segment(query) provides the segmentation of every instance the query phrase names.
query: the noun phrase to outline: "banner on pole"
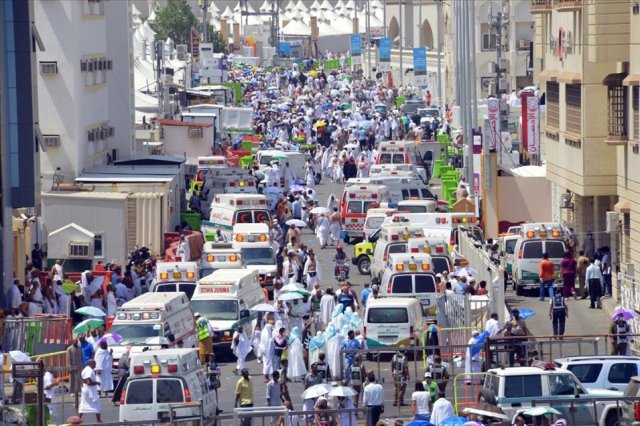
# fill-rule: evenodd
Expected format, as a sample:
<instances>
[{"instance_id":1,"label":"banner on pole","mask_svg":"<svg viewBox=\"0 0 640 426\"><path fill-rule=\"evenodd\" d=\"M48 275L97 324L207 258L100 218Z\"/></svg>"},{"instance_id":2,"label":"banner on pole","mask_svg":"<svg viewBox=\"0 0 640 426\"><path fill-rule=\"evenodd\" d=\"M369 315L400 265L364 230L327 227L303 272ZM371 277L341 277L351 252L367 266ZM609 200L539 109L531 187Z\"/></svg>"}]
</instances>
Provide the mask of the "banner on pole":
<instances>
[{"instance_id":1,"label":"banner on pole","mask_svg":"<svg viewBox=\"0 0 640 426\"><path fill-rule=\"evenodd\" d=\"M498 144L500 135L500 109L499 100L496 98L491 98L487 100L487 111L489 126L489 130L488 134L489 138L489 149L493 152Z\"/></svg>"},{"instance_id":2,"label":"banner on pole","mask_svg":"<svg viewBox=\"0 0 640 426\"><path fill-rule=\"evenodd\" d=\"M352 65L361 65L362 46L362 42L360 34L352 34L350 38L350 48L352 61Z\"/></svg>"},{"instance_id":3,"label":"banner on pole","mask_svg":"<svg viewBox=\"0 0 640 426\"><path fill-rule=\"evenodd\" d=\"M391 41L389 37L384 37L379 39L379 50L378 48L379 59L378 57L379 63L378 68L380 72L390 72L391 54Z\"/></svg>"},{"instance_id":4,"label":"banner on pole","mask_svg":"<svg viewBox=\"0 0 640 426\"><path fill-rule=\"evenodd\" d=\"M427 68L426 57L426 48L421 47L419 48L413 48L413 53L414 82L416 86L421 87L426 87L428 84Z\"/></svg>"},{"instance_id":5,"label":"banner on pole","mask_svg":"<svg viewBox=\"0 0 640 426\"><path fill-rule=\"evenodd\" d=\"M201 39L199 34L196 29L193 27L191 29L191 55L193 60L198 60L200 55L200 45Z\"/></svg>"},{"instance_id":6,"label":"banner on pole","mask_svg":"<svg viewBox=\"0 0 640 426\"><path fill-rule=\"evenodd\" d=\"M539 101L537 96L530 96L526 98L527 124L527 143L528 153L533 155L540 153L539 115Z\"/></svg>"}]
</instances>

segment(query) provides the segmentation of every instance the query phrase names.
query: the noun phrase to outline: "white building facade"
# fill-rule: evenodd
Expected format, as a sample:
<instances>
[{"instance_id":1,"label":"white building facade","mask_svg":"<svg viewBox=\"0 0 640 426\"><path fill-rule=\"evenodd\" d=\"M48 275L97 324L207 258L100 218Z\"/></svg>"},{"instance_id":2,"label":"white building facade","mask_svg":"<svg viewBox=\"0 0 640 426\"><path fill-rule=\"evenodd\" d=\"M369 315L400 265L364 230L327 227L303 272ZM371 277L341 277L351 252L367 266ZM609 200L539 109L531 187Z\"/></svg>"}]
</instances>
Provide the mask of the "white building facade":
<instances>
[{"instance_id":1,"label":"white building facade","mask_svg":"<svg viewBox=\"0 0 640 426\"><path fill-rule=\"evenodd\" d=\"M41 155L41 170L43 181L42 190L50 188L55 176L55 182L72 182L83 170L121 159L130 158L134 147L134 104L131 23L131 7L129 1L79 0L50 0L35 2L35 21L46 50L37 52L40 129L43 135L44 151Z\"/></svg>"}]
</instances>

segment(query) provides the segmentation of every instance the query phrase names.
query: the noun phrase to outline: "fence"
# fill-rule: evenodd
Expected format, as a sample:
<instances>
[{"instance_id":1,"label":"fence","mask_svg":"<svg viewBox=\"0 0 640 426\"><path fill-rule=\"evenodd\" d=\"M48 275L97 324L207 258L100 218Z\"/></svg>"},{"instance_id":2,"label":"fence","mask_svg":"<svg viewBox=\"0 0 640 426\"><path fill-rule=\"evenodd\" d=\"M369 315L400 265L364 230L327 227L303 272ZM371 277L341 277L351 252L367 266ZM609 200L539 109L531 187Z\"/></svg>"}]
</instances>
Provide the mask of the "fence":
<instances>
[{"instance_id":1,"label":"fence","mask_svg":"<svg viewBox=\"0 0 640 426\"><path fill-rule=\"evenodd\" d=\"M438 295L436 300L438 325L445 328L475 327L480 329L484 327L485 320L488 316L491 302L487 296L475 296L455 294L448 294L444 293Z\"/></svg>"},{"instance_id":2,"label":"fence","mask_svg":"<svg viewBox=\"0 0 640 426\"><path fill-rule=\"evenodd\" d=\"M620 304L624 307L635 311L640 310L640 283L632 276L620 273L617 278L618 292ZM629 321L633 334L640 334L640 323L636 320ZM633 352L638 353L640 350L640 339L634 339L636 340L631 342L631 348Z\"/></svg>"},{"instance_id":3,"label":"fence","mask_svg":"<svg viewBox=\"0 0 640 426\"><path fill-rule=\"evenodd\" d=\"M476 270L475 278L477 283L483 280L487 282L487 287L489 294L488 310L498 314L500 323L504 323L506 319L505 311L506 312L503 276L499 267L492 262L487 252L481 248L476 247L477 241L472 238L465 232L459 232L459 245L462 256L469 261L469 265Z\"/></svg>"},{"instance_id":4,"label":"fence","mask_svg":"<svg viewBox=\"0 0 640 426\"><path fill-rule=\"evenodd\" d=\"M4 321L4 332L2 338L2 347L6 350L18 350L33 355L43 354L65 350L71 342L72 326L71 320L65 315L39 315L32 318L9 318Z\"/></svg>"}]
</instances>

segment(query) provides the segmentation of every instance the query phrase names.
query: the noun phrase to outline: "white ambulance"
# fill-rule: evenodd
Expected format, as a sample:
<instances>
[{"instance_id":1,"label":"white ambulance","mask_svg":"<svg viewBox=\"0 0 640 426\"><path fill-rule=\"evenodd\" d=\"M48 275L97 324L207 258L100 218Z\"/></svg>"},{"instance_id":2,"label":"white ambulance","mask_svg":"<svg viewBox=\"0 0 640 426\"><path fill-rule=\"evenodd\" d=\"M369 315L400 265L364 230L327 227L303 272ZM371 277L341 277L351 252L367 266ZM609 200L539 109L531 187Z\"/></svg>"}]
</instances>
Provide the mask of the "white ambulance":
<instances>
[{"instance_id":1,"label":"white ambulance","mask_svg":"<svg viewBox=\"0 0 640 426\"><path fill-rule=\"evenodd\" d=\"M151 292L184 292L190 298L193 294L198 276L198 266L197 262L158 262L156 266L154 281L151 285Z\"/></svg>"},{"instance_id":2,"label":"white ambulance","mask_svg":"<svg viewBox=\"0 0 640 426\"><path fill-rule=\"evenodd\" d=\"M540 285L539 268L543 253L547 253L550 259L554 264L554 270L560 279L560 263L568 246L565 241L565 236L562 228L559 223L522 223L521 238L517 241L514 249L516 256L513 262L513 279L517 296L522 294L524 289L528 287L537 287Z\"/></svg>"},{"instance_id":3,"label":"white ambulance","mask_svg":"<svg viewBox=\"0 0 640 426\"><path fill-rule=\"evenodd\" d=\"M364 238L363 231L365 218L368 210L375 207L378 207L380 203L389 201L389 195L388 188L383 185L369 185L354 185L346 186L343 192L340 203L340 212L343 232L346 236L344 239L348 244L349 238Z\"/></svg>"},{"instance_id":4,"label":"white ambulance","mask_svg":"<svg viewBox=\"0 0 640 426\"><path fill-rule=\"evenodd\" d=\"M226 160L226 157L222 156L199 156L197 159L197 170L217 170L224 169L228 168L228 164Z\"/></svg>"},{"instance_id":5,"label":"white ambulance","mask_svg":"<svg viewBox=\"0 0 640 426\"><path fill-rule=\"evenodd\" d=\"M382 226L374 251L371 263L371 276L380 280L390 254L407 252L407 241L411 238L424 237L423 227L419 225L389 223Z\"/></svg>"},{"instance_id":6,"label":"white ambulance","mask_svg":"<svg viewBox=\"0 0 640 426\"><path fill-rule=\"evenodd\" d=\"M268 226L263 223L237 224L233 227L232 242L232 247L240 252L244 263L244 267L250 270L258 272L259 282L265 282L267 289L272 289L277 270L277 264Z\"/></svg>"},{"instance_id":7,"label":"white ambulance","mask_svg":"<svg viewBox=\"0 0 640 426\"><path fill-rule=\"evenodd\" d=\"M132 345L132 353L140 352L145 348L160 348L162 343L168 344L172 341L176 343L181 341L185 348L196 347L198 342L193 314L187 296L181 292L149 292L123 304L117 311L109 332L122 336L121 344L111 346L113 352L114 366L118 367L117 362L127 346ZM114 373L118 372L116 367Z\"/></svg>"},{"instance_id":8,"label":"white ambulance","mask_svg":"<svg viewBox=\"0 0 640 426\"><path fill-rule=\"evenodd\" d=\"M377 156L375 160L375 164L407 164L411 162L405 146L405 143L401 141L384 141L379 144Z\"/></svg>"},{"instance_id":9,"label":"white ambulance","mask_svg":"<svg viewBox=\"0 0 640 426\"><path fill-rule=\"evenodd\" d=\"M425 253L417 254L403 253L401 254L391 254L384 270L380 284L380 294L384 297L406 297L417 298L423 306L424 316L429 319L436 320L437 303L437 293L436 276L432 269L431 256Z\"/></svg>"},{"instance_id":10,"label":"white ambulance","mask_svg":"<svg viewBox=\"0 0 640 426\"><path fill-rule=\"evenodd\" d=\"M479 220L474 213L439 213L435 212L427 213L406 213L398 212L385 220L389 223L408 223L412 225L420 225L424 227L425 237L433 239L446 239L452 248L454 244L458 244L458 233L461 228L466 228L480 239L482 239L482 230L478 227Z\"/></svg>"},{"instance_id":11,"label":"white ambulance","mask_svg":"<svg viewBox=\"0 0 640 426\"><path fill-rule=\"evenodd\" d=\"M244 267L241 254L239 250L233 248L231 243L227 243L205 242L203 252L201 259L198 278L202 278L207 276L219 269L238 269Z\"/></svg>"},{"instance_id":12,"label":"white ambulance","mask_svg":"<svg viewBox=\"0 0 640 426\"><path fill-rule=\"evenodd\" d=\"M260 287L257 272L245 269L220 269L200 280L191 302L192 311L199 313L208 320L214 332L212 339L216 352L220 349L230 349L233 333L241 324L249 337L252 332L252 322L257 314L250 312L251 308L261 303L267 303L264 293Z\"/></svg>"},{"instance_id":13,"label":"white ambulance","mask_svg":"<svg viewBox=\"0 0 640 426\"><path fill-rule=\"evenodd\" d=\"M389 200L393 203L401 202L404 200L426 200L435 198L433 194L417 176L413 177L403 176L396 176L392 175L379 175L374 177L364 178L352 178L347 181L346 185L364 185L368 184L385 185L389 191ZM430 211L435 211L435 200L434 207Z\"/></svg>"},{"instance_id":14,"label":"white ambulance","mask_svg":"<svg viewBox=\"0 0 640 426\"><path fill-rule=\"evenodd\" d=\"M219 228L222 234L227 241L231 240L234 225L239 224L265 223L271 224L271 216L267 204L267 200L265 196L260 194L216 194L212 202L209 217L209 221L203 221L201 227L204 236L206 241L214 241L216 232Z\"/></svg>"},{"instance_id":15,"label":"white ambulance","mask_svg":"<svg viewBox=\"0 0 640 426\"><path fill-rule=\"evenodd\" d=\"M181 405L174 409L174 419L178 424L191 425L199 425L201 416L212 419L217 410L215 391L209 387L205 369L200 365L197 349L191 348L178 348L174 349L154 350L131 355L129 377L122 392L119 409L119 422L159 421L168 422L170 415L170 405Z\"/></svg>"},{"instance_id":16,"label":"white ambulance","mask_svg":"<svg viewBox=\"0 0 640 426\"><path fill-rule=\"evenodd\" d=\"M449 257L448 244L445 240L430 239L425 237L421 237L419 238L410 238L407 243L408 244L408 248L407 252L413 255L421 253L429 254L431 258L432 269L435 274L453 271L453 263Z\"/></svg>"},{"instance_id":17,"label":"white ambulance","mask_svg":"<svg viewBox=\"0 0 640 426\"><path fill-rule=\"evenodd\" d=\"M280 169L282 169L288 163L293 170L297 178L303 179L306 171L306 162L307 156L305 153L294 151L266 150L259 150L256 154L256 159L259 164L259 169L263 170L270 165L273 160L278 160Z\"/></svg>"},{"instance_id":18,"label":"white ambulance","mask_svg":"<svg viewBox=\"0 0 640 426\"><path fill-rule=\"evenodd\" d=\"M210 190L209 201L211 202L213 198L213 194L234 193L240 193L257 194L257 187L255 177L249 173L248 169L234 168L219 170L212 170L206 174L206 190Z\"/></svg>"},{"instance_id":19,"label":"white ambulance","mask_svg":"<svg viewBox=\"0 0 640 426\"><path fill-rule=\"evenodd\" d=\"M424 317L422 305L417 299L405 297L390 297L374 299L370 298L367 302L364 318L364 325L363 334L368 346L379 348L399 346L411 346L417 344L421 335L424 322Z\"/></svg>"}]
</instances>

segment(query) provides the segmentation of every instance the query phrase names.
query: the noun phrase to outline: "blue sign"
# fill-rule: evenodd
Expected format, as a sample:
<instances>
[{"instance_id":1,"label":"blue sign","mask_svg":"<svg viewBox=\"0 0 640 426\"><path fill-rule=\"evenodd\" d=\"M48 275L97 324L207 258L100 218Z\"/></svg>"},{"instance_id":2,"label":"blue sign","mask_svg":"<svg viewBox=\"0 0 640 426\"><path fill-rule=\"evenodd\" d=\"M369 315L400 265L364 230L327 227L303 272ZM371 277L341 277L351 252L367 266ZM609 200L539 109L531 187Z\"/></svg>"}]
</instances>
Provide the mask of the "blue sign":
<instances>
[{"instance_id":1,"label":"blue sign","mask_svg":"<svg viewBox=\"0 0 640 426\"><path fill-rule=\"evenodd\" d=\"M362 43L361 36L357 34L352 34L350 38L350 45L351 55L354 56L360 56L362 52Z\"/></svg>"},{"instance_id":2,"label":"blue sign","mask_svg":"<svg viewBox=\"0 0 640 426\"><path fill-rule=\"evenodd\" d=\"M287 57L291 57L291 43L287 42L279 42L278 47L279 55Z\"/></svg>"},{"instance_id":3,"label":"blue sign","mask_svg":"<svg viewBox=\"0 0 640 426\"><path fill-rule=\"evenodd\" d=\"M413 62L414 74L426 74L427 69L426 56L426 48L423 47L419 48L413 48Z\"/></svg>"},{"instance_id":4,"label":"blue sign","mask_svg":"<svg viewBox=\"0 0 640 426\"><path fill-rule=\"evenodd\" d=\"M378 57L379 61L378 69L382 72L390 72L391 52L391 41L389 37L384 37L379 39Z\"/></svg>"}]
</instances>

